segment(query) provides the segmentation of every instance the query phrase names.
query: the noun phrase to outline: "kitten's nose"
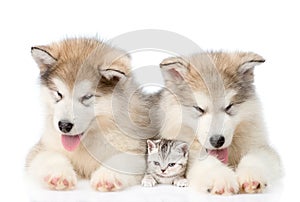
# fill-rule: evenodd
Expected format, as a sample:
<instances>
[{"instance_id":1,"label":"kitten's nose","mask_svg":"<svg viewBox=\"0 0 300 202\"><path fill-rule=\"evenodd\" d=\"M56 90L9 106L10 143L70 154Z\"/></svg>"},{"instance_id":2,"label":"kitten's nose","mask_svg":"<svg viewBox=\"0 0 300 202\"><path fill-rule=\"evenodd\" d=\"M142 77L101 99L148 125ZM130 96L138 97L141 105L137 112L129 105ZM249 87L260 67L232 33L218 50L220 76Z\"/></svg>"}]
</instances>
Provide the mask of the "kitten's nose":
<instances>
[{"instance_id":1,"label":"kitten's nose","mask_svg":"<svg viewBox=\"0 0 300 202\"><path fill-rule=\"evenodd\" d=\"M163 174L166 170L167 169L161 169L161 171Z\"/></svg>"}]
</instances>

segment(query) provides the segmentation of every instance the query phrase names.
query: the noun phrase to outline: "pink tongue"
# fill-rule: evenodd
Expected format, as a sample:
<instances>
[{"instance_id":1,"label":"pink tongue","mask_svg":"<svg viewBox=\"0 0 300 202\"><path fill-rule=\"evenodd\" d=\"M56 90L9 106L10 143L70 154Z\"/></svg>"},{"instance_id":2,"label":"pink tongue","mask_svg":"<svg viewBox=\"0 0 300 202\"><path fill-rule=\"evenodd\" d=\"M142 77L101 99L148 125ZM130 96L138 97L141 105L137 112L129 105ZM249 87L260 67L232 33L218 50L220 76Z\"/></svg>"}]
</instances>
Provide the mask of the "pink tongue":
<instances>
[{"instance_id":1,"label":"pink tongue","mask_svg":"<svg viewBox=\"0 0 300 202\"><path fill-rule=\"evenodd\" d=\"M67 135L62 135L61 138L62 143L65 149L69 151L72 151L76 149L80 143L80 136L78 135L73 136Z\"/></svg>"},{"instance_id":2,"label":"pink tongue","mask_svg":"<svg viewBox=\"0 0 300 202\"><path fill-rule=\"evenodd\" d=\"M208 153L213 156L214 156L219 159L222 163L227 164L228 162L228 150L226 147L225 149L215 150L208 150Z\"/></svg>"}]
</instances>

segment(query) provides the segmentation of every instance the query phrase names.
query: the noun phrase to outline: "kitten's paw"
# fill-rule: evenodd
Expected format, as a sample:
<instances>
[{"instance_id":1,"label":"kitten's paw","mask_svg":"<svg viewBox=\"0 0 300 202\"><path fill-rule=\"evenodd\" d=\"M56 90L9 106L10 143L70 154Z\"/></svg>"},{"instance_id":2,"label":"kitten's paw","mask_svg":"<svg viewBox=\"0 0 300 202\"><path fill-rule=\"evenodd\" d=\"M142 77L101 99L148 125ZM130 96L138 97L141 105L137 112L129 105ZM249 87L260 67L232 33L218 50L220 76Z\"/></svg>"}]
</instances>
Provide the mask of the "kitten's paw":
<instances>
[{"instance_id":1,"label":"kitten's paw","mask_svg":"<svg viewBox=\"0 0 300 202\"><path fill-rule=\"evenodd\" d=\"M185 178L178 178L180 179L175 179L174 181L174 185L178 187L188 187L188 183L189 184L187 179Z\"/></svg>"},{"instance_id":2,"label":"kitten's paw","mask_svg":"<svg viewBox=\"0 0 300 202\"><path fill-rule=\"evenodd\" d=\"M49 188L55 190L67 190L74 189L75 186L77 182L76 173L72 170L68 171L55 173L53 173L45 176L43 180L44 180L45 185Z\"/></svg>"},{"instance_id":3,"label":"kitten's paw","mask_svg":"<svg viewBox=\"0 0 300 202\"><path fill-rule=\"evenodd\" d=\"M143 179L141 184L143 185L141 186L148 187L152 187L156 185L157 183L155 179L151 176L145 176Z\"/></svg>"}]
</instances>

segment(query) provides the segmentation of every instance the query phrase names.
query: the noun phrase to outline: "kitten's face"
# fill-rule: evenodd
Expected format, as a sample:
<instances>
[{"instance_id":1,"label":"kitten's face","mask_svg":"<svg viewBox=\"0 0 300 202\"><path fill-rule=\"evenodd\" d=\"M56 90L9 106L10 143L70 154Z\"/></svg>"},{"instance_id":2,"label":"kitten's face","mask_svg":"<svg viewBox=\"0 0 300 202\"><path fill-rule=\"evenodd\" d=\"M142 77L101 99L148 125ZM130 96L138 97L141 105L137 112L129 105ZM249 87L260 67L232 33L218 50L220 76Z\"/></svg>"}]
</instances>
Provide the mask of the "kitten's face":
<instances>
[{"instance_id":1,"label":"kitten's face","mask_svg":"<svg viewBox=\"0 0 300 202\"><path fill-rule=\"evenodd\" d=\"M181 141L169 140L157 140L153 141L149 140L147 141L148 147L148 170L161 176L165 176L166 177L175 175L185 170L188 158L188 144Z\"/></svg>"}]
</instances>

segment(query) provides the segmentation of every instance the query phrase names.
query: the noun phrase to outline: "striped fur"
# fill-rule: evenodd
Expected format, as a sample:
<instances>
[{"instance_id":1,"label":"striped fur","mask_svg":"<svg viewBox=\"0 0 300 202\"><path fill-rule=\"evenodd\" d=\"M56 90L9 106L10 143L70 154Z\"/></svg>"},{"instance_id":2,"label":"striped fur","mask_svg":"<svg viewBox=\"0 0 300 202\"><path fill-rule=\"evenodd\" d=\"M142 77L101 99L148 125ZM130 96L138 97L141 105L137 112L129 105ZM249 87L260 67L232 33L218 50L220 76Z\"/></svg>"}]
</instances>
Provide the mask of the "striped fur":
<instances>
[{"instance_id":1,"label":"striped fur","mask_svg":"<svg viewBox=\"0 0 300 202\"><path fill-rule=\"evenodd\" d=\"M148 153L147 160L147 172L142 182L143 186L153 186L157 183L168 184L174 184L180 186L177 181L185 181L184 187L188 184L185 178L185 173L187 165L188 157L188 146L186 142L174 140L160 139L162 140L148 140L147 143L148 148L147 149Z\"/></svg>"}]
</instances>

